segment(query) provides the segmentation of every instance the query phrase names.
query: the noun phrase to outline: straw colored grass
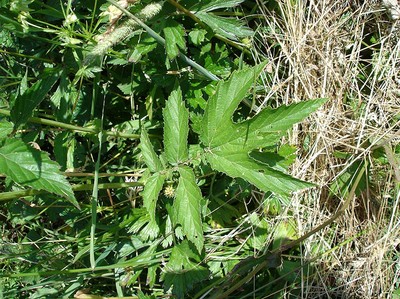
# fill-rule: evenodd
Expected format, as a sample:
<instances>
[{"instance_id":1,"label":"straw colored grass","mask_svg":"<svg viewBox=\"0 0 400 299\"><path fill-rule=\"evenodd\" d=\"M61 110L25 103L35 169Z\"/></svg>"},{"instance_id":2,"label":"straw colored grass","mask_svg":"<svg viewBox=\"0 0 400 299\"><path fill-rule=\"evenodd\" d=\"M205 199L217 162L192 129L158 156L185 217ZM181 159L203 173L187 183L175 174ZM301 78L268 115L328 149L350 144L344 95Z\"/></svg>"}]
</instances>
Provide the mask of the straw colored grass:
<instances>
[{"instance_id":1,"label":"straw colored grass","mask_svg":"<svg viewBox=\"0 0 400 299\"><path fill-rule=\"evenodd\" d=\"M300 236L331 217L346 197L346 193L332 194L332 183L362 161L368 162L368 183L355 198L344 216L331 225L308 239L303 245L302 257L305 261L314 259L315 275L302 277L302 298L390 298L394 290L400 287L400 245L399 188L400 178L399 161L394 152L400 141L400 104L399 47L400 25L390 18L382 5L376 1L296 1L282 0L277 2L279 7L275 12L258 1L264 15L261 28L255 41L257 47L256 58L268 58L270 62L265 80L265 96L260 99L259 106L287 104L315 98L327 98L328 102L323 108L293 130L288 142L299 147L298 159L293 168L293 174L300 178L315 182L318 187L296 197L289 209L296 221ZM375 156L378 147L386 159L384 163L379 163ZM344 159L339 153L347 155Z\"/></svg>"}]
</instances>

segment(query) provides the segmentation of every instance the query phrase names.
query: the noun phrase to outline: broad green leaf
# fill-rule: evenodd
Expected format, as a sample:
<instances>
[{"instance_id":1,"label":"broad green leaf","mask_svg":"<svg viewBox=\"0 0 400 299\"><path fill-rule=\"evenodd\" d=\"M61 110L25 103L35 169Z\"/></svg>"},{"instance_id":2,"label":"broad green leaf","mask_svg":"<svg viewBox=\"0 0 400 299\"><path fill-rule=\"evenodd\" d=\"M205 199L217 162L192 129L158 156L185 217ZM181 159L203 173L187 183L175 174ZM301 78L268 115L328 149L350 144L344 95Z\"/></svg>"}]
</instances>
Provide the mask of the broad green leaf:
<instances>
[{"instance_id":1,"label":"broad green leaf","mask_svg":"<svg viewBox=\"0 0 400 299\"><path fill-rule=\"evenodd\" d=\"M166 104L166 106L163 110L164 124L164 143L166 158L172 164L177 164L186 161L188 158L188 146L187 141L189 129L189 113L182 99L181 89L178 88L172 92Z\"/></svg>"},{"instance_id":2,"label":"broad green leaf","mask_svg":"<svg viewBox=\"0 0 400 299\"><path fill-rule=\"evenodd\" d=\"M182 225L183 232L190 241L193 242L200 253L203 248L204 240L202 227L201 208L202 195L200 190L196 183L194 174L191 168L184 166L186 167L179 167L179 172L180 176L178 186L176 190L176 197L173 204L174 214L174 221Z\"/></svg>"},{"instance_id":3,"label":"broad green leaf","mask_svg":"<svg viewBox=\"0 0 400 299\"><path fill-rule=\"evenodd\" d=\"M215 94L211 96L207 104L201 125L202 129L200 135L201 140L205 146L216 146L224 143L226 139L231 138L230 134L235 130L231 119L234 112L237 108L239 104L246 95L248 91L257 78L265 64L262 64L254 68L250 68L240 72L234 71L229 80L219 82L217 86Z\"/></svg>"},{"instance_id":4,"label":"broad green leaf","mask_svg":"<svg viewBox=\"0 0 400 299\"><path fill-rule=\"evenodd\" d=\"M197 9L198 10L206 12L211 11L222 8L230 8L235 7L245 1L243 0L214 0L204 5L200 5L200 4L196 7Z\"/></svg>"},{"instance_id":5,"label":"broad green leaf","mask_svg":"<svg viewBox=\"0 0 400 299\"><path fill-rule=\"evenodd\" d=\"M157 172L158 173L154 173L145 183L145 186L143 192L142 191L143 203L144 207L146 208L148 212L150 217L150 221L156 223L156 207L159 194L163 187L165 176Z\"/></svg>"},{"instance_id":6,"label":"broad green leaf","mask_svg":"<svg viewBox=\"0 0 400 299\"><path fill-rule=\"evenodd\" d=\"M251 119L235 125L230 119L229 126L225 126L224 132L216 131L220 134L215 137L210 145L213 148L224 149L229 151L246 150L248 151L256 148L265 147L273 145L295 124L301 121L311 113L317 110L325 101L323 98L317 100L305 101L287 106L283 105L276 109L267 108Z\"/></svg>"},{"instance_id":7,"label":"broad green leaf","mask_svg":"<svg viewBox=\"0 0 400 299\"><path fill-rule=\"evenodd\" d=\"M201 11L195 14L199 19L210 27L213 31L215 33L232 40L237 41L242 38L248 37L253 35L255 33L251 29L247 27L239 20L230 18L222 17L212 14Z\"/></svg>"},{"instance_id":8,"label":"broad green leaf","mask_svg":"<svg viewBox=\"0 0 400 299\"><path fill-rule=\"evenodd\" d=\"M13 128L13 127L12 123L7 121L3 119L1 120L0 121L0 140L7 138L8 135L12 132Z\"/></svg>"},{"instance_id":9,"label":"broad green leaf","mask_svg":"<svg viewBox=\"0 0 400 299\"><path fill-rule=\"evenodd\" d=\"M165 45L168 58L171 60L175 59L179 54L179 49L184 50L186 49L186 44L184 36L185 36L185 31L181 24L178 23L174 21L168 21L166 27L163 29L165 37Z\"/></svg>"},{"instance_id":10,"label":"broad green leaf","mask_svg":"<svg viewBox=\"0 0 400 299\"><path fill-rule=\"evenodd\" d=\"M239 177L244 179L251 183L261 190L266 191L270 191L285 196L289 196L291 192L315 186L314 185L294 178L265 165L257 163L249 158L246 152L236 152L238 153L220 151L215 153L210 152L206 154L206 157L213 169L223 172L232 177Z\"/></svg>"},{"instance_id":11,"label":"broad green leaf","mask_svg":"<svg viewBox=\"0 0 400 299\"><path fill-rule=\"evenodd\" d=\"M37 190L45 190L66 198L77 207L79 206L74 196L74 194L70 185L67 181L59 172L59 165L53 161L43 152L35 149L16 139L8 139L0 149L0 172L20 184L25 186L29 186Z\"/></svg>"},{"instance_id":12,"label":"broad green leaf","mask_svg":"<svg viewBox=\"0 0 400 299\"><path fill-rule=\"evenodd\" d=\"M172 293L178 298L184 298L185 293L192 289L195 284L208 278L209 272L206 268L200 265L201 259L193 250L188 242L185 240L180 244L178 244L173 247L169 260L163 271L164 288L167 292L172 286Z\"/></svg>"},{"instance_id":13,"label":"broad green leaf","mask_svg":"<svg viewBox=\"0 0 400 299\"><path fill-rule=\"evenodd\" d=\"M199 45L205 40L205 37L207 33L207 31L203 29L194 29L188 34L190 39L193 44L198 46Z\"/></svg>"},{"instance_id":14,"label":"broad green leaf","mask_svg":"<svg viewBox=\"0 0 400 299\"><path fill-rule=\"evenodd\" d=\"M362 160L360 161L356 161L349 166L346 171L341 173L330 185L330 196L334 195L340 198L344 198L348 196L348 194L352 188L354 183L354 179L359 175L360 171L364 171L363 175L355 190L355 193L358 197L363 191L367 190L369 182L366 173L365 169L368 169L368 165L369 164Z\"/></svg>"},{"instance_id":15,"label":"broad green leaf","mask_svg":"<svg viewBox=\"0 0 400 299\"><path fill-rule=\"evenodd\" d=\"M287 197L291 192L313 186L313 185L291 177L277 170L265 163L253 159L248 155L254 150L275 145L291 126L300 121L320 107L326 100L318 100L302 102L288 106L282 106L277 109L265 109L251 119L240 123L232 123L232 116L240 101L245 95L255 77L259 74L262 67L258 66L254 68L234 73L228 81L218 83L216 94L212 96L207 104L202 122L202 129L200 133L200 139L206 147L206 157L212 168L225 173L230 176L243 178L263 191L270 191Z\"/></svg>"},{"instance_id":16,"label":"broad green leaf","mask_svg":"<svg viewBox=\"0 0 400 299\"><path fill-rule=\"evenodd\" d=\"M11 119L14 124L14 130L18 129L21 125L25 124L32 115L33 111L43 100L52 87L57 81L61 73L59 69L51 69L44 73L41 79L39 80L28 89L24 91L24 93L16 98L15 102L11 110Z\"/></svg>"},{"instance_id":17,"label":"broad green leaf","mask_svg":"<svg viewBox=\"0 0 400 299\"><path fill-rule=\"evenodd\" d=\"M146 130L145 128L142 128L141 133L140 142L140 146L141 152L143 156L144 161L151 172L154 172L161 171L163 168L162 164L159 158L155 152L152 144L151 143Z\"/></svg>"},{"instance_id":18,"label":"broad green leaf","mask_svg":"<svg viewBox=\"0 0 400 299\"><path fill-rule=\"evenodd\" d=\"M134 50L130 56L128 61L135 63L139 61L143 56L149 53L154 50L157 46L157 42L154 38L150 37L140 39L137 43Z\"/></svg>"}]
</instances>

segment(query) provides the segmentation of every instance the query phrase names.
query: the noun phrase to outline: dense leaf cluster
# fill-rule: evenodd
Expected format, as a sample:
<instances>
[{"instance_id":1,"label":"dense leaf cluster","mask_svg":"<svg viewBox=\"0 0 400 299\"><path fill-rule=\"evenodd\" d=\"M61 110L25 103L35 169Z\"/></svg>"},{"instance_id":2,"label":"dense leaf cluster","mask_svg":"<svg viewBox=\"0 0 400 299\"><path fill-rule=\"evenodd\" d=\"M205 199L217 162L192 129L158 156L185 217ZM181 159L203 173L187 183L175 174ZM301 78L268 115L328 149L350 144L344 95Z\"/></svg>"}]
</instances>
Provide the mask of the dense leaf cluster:
<instances>
[{"instance_id":1,"label":"dense leaf cluster","mask_svg":"<svg viewBox=\"0 0 400 299\"><path fill-rule=\"evenodd\" d=\"M214 233L220 230L223 236L229 227L242 221L245 199L256 189L262 191L265 197L274 199L279 213L279 198L288 200L292 192L313 186L286 174L296 148L279 147L280 138L295 124L323 105L323 100L307 101L274 109L267 107L254 116L249 90L256 96L265 63L256 65L246 57L248 42L255 32L237 18L228 16L233 12L249 12L256 7L249 1L164 1L153 3L149 1L65 1L16 1L0 2L0 39L4 47L0 52L0 63L3 74L0 78L0 160L2 213L6 219L5 229L18 232L3 237L4 254L10 261L2 261L1 290L5 297L73 296L86 289L103 296L120 296L136 294L141 298L169 292L182 299L188 293L207 293L212 283L218 284L241 259L267 249L266 238L269 224L256 214L249 213L249 222L258 232L241 245L241 238L216 242ZM21 244L18 249L9 247L13 243ZM270 278L266 274L259 279L265 282Z\"/></svg>"}]
</instances>

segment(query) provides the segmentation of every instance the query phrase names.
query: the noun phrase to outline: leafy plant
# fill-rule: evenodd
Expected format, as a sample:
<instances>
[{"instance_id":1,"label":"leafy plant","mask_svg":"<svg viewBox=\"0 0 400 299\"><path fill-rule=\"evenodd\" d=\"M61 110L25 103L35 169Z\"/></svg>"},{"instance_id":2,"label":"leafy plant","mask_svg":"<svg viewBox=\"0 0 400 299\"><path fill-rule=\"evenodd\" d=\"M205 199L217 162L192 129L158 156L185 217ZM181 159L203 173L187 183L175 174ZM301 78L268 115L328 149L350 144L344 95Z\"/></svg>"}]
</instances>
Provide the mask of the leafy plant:
<instances>
[{"instance_id":1,"label":"leafy plant","mask_svg":"<svg viewBox=\"0 0 400 299\"><path fill-rule=\"evenodd\" d=\"M314 186L287 174L296 148L278 144L295 123L301 121L326 101L318 99L276 108L265 107L254 116L250 97L258 94L265 63L250 67L255 62L246 56L248 44L254 32L239 19L228 14L245 1L188 1L184 7L179 2L122 1L105 3L94 0L87 3L68 1L66 7L56 1L13 1L9 4L0 3L1 37L8 45L0 60L5 75L1 77L0 161L2 217L6 219L3 229L11 232L2 241L5 249L1 251L0 295L7 297L79 296L88 287L93 295L110 296L132 294L140 287L142 296L172 293L181 299L193 292L204 292L209 283L222 279L242 260L267 249L266 239L271 230L261 215L246 212L244 203L254 190L265 192L272 202L288 201L293 192ZM223 235L232 225L247 227L221 249L225 241L213 241L214 228ZM214 249L234 258L214 259L210 254ZM254 226L256 230L246 242L240 241ZM258 260L253 258L245 270L252 269ZM114 286L104 288L104 278ZM276 259L271 269L279 265Z\"/></svg>"},{"instance_id":2,"label":"leafy plant","mask_svg":"<svg viewBox=\"0 0 400 299\"><path fill-rule=\"evenodd\" d=\"M301 120L323 104L324 100L310 101L276 109L265 109L251 119L238 123L232 123L232 117L240 102L245 96L264 66L263 64L256 67L234 72L228 80L219 82L216 88L215 94L211 96L207 103L204 114L200 121L202 129L198 132L201 148L196 157L189 157L188 152L189 113L185 106L179 86L172 92L163 111L164 119L164 152L158 156L152 148L147 134L143 132L141 136L142 151L144 160L152 174L144 184L143 198L144 204L150 215L150 222L148 226L154 230L158 231L156 218L161 216L157 209L159 195L166 179L172 180L171 185L177 185L176 189L168 196L173 197L173 202L168 215L175 228L175 236L180 239L183 235L196 247L198 254L202 254L204 243L201 212L204 201L196 181L195 172L189 165L196 163L193 159L200 159L210 164L213 169L223 172L232 177L239 177L248 181L264 191L271 191L278 195L287 196L294 191L306 188L313 185L294 178L256 160L249 155L251 151L274 145L285 132L295 123ZM174 287L174 292L182 297L181 285L187 283L188 270L182 263L181 281L175 269L174 282L168 283L178 285L179 292ZM187 257L194 255L185 245Z\"/></svg>"}]
</instances>

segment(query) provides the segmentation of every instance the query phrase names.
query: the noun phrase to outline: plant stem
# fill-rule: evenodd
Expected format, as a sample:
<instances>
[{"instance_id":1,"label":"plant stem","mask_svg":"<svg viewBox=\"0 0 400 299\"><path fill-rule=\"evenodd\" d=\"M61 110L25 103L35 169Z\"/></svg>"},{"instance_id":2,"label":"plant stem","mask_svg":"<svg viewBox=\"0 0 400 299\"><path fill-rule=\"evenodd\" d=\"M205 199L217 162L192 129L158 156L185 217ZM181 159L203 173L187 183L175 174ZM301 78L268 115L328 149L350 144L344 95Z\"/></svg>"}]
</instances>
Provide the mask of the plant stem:
<instances>
[{"instance_id":1,"label":"plant stem","mask_svg":"<svg viewBox=\"0 0 400 299\"><path fill-rule=\"evenodd\" d=\"M0 203L8 202L18 198L49 193L45 190L40 190L28 189L26 190L14 191L8 192L4 192L0 193ZM143 186L143 184L139 182L127 182L125 183L99 183L97 187L99 189L116 189L134 187ZM76 185L72 185L72 190L76 192L83 191L88 191L93 190L94 186L93 184L78 184Z\"/></svg>"},{"instance_id":2,"label":"plant stem","mask_svg":"<svg viewBox=\"0 0 400 299\"><path fill-rule=\"evenodd\" d=\"M165 46L165 39L148 26L138 18L127 10L121 6L116 2L112 0L108 0L108 1L119 9L126 15L134 21L144 29L151 36L158 42L164 46ZM202 74L208 78L213 81L219 81L220 79L216 76L203 67L192 60L182 53L179 53L178 56L180 58L186 63L196 69Z\"/></svg>"},{"instance_id":3,"label":"plant stem","mask_svg":"<svg viewBox=\"0 0 400 299\"><path fill-rule=\"evenodd\" d=\"M65 123L48 119L35 117L28 118L28 122L45 125L50 126L57 127L69 130L76 132L94 134L99 134L99 129L92 127L83 127ZM115 131L103 131L102 133L107 136L110 136L124 138L137 139L141 138L139 134L133 134L123 133ZM0 109L0 114L7 115L5 116L10 116L10 111L5 109ZM156 137L151 135L149 136Z\"/></svg>"}]
</instances>

